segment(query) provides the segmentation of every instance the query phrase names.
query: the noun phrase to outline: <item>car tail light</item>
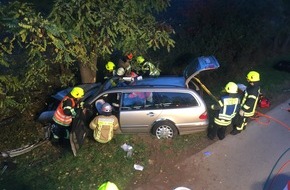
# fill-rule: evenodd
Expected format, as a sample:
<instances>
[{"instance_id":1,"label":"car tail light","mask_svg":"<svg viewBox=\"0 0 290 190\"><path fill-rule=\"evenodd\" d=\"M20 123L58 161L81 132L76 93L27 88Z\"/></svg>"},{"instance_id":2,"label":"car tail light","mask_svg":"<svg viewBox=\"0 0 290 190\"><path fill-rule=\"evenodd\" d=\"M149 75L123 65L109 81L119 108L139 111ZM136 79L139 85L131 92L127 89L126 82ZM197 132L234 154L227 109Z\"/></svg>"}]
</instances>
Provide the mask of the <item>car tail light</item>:
<instances>
[{"instance_id":1,"label":"car tail light","mask_svg":"<svg viewBox=\"0 0 290 190\"><path fill-rule=\"evenodd\" d=\"M199 119L207 119L208 117L207 111L204 112L204 113L199 116Z\"/></svg>"}]
</instances>

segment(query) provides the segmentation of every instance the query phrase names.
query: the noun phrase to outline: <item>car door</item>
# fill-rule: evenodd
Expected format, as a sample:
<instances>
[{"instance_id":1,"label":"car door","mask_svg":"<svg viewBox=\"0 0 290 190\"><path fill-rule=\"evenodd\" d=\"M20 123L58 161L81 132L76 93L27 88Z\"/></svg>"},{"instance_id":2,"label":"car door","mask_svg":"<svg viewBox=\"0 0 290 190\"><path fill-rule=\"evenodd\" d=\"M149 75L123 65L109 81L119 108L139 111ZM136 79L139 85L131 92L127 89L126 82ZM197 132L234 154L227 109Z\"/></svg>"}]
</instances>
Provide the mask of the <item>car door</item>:
<instances>
[{"instance_id":1,"label":"car door","mask_svg":"<svg viewBox=\"0 0 290 190\"><path fill-rule=\"evenodd\" d=\"M144 91L134 91L136 92L124 93L122 95L120 111L120 120L119 120L122 132L125 133L146 133L150 132L153 123L155 122L162 111L162 109L157 107L159 106L154 104L154 96L152 92Z\"/></svg>"}]
</instances>

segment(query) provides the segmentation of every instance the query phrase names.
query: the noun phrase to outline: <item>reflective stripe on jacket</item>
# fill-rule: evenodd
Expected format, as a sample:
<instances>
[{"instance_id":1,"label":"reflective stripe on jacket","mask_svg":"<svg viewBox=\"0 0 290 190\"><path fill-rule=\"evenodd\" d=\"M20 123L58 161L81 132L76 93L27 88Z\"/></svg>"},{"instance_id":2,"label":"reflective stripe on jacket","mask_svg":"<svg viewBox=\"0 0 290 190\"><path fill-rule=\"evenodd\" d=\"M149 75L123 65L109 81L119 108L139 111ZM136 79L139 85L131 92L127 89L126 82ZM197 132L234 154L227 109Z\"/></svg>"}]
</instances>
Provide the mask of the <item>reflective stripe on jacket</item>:
<instances>
[{"instance_id":1,"label":"reflective stripe on jacket","mask_svg":"<svg viewBox=\"0 0 290 190\"><path fill-rule=\"evenodd\" d=\"M244 93L243 99L242 103L241 108L244 112L244 117L250 117L254 115L255 113L256 107L259 99L260 91L260 86L256 85L258 86L253 85L255 86L250 86Z\"/></svg>"},{"instance_id":2,"label":"reflective stripe on jacket","mask_svg":"<svg viewBox=\"0 0 290 190\"><path fill-rule=\"evenodd\" d=\"M67 115L64 113L64 109L70 109L73 114L74 112L75 103L74 99L67 96L66 95L58 106L54 114L53 119L56 123L62 126L69 126L71 124L72 120L72 115ZM68 106L64 107L63 102L67 100L70 100L72 105L73 106Z\"/></svg>"},{"instance_id":3,"label":"reflective stripe on jacket","mask_svg":"<svg viewBox=\"0 0 290 190\"><path fill-rule=\"evenodd\" d=\"M160 71L155 65L150 62L145 62L142 67L142 71L144 72L149 71L149 75L152 76L158 76L160 75Z\"/></svg>"},{"instance_id":4,"label":"reflective stripe on jacket","mask_svg":"<svg viewBox=\"0 0 290 190\"><path fill-rule=\"evenodd\" d=\"M227 126L231 124L231 120L223 120L218 118L214 118L214 123L215 123L221 126Z\"/></svg>"},{"instance_id":5,"label":"reflective stripe on jacket","mask_svg":"<svg viewBox=\"0 0 290 190\"><path fill-rule=\"evenodd\" d=\"M109 116L100 115L98 116L97 116L91 121L89 126L90 126L91 129L94 130L94 139L99 142L102 143L106 143L110 141L113 137L114 133L114 130L117 130L119 127L119 125L117 117L113 115Z\"/></svg>"},{"instance_id":6,"label":"reflective stripe on jacket","mask_svg":"<svg viewBox=\"0 0 290 190\"><path fill-rule=\"evenodd\" d=\"M236 114L239 107L240 101L241 100L237 97L232 97L229 95L225 95L224 97L223 95L219 101L219 103L220 109L217 117L215 117L214 122L219 125L226 126L227 126L232 123L231 122L232 118L234 118Z\"/></svg>"}]
</instances>

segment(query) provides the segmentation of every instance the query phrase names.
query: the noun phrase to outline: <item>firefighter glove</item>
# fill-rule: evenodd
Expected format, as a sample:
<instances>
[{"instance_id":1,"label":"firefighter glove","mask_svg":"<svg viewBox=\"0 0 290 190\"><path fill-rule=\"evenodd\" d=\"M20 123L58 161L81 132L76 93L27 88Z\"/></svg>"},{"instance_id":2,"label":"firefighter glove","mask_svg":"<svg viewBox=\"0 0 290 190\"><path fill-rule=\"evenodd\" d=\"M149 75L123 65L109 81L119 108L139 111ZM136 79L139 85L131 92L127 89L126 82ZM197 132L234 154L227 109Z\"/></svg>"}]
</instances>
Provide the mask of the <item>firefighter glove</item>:
<instances>
[{"instance_id":1,"label":"firefighter glove","mask_svg":"<svg viewBox=\"0 0 290 190\"><path fill-rule=\"evenodd\" d=\"M84 107L84 102L80 102L79 106L82 110Z\"/></svg>"}]
</instances>

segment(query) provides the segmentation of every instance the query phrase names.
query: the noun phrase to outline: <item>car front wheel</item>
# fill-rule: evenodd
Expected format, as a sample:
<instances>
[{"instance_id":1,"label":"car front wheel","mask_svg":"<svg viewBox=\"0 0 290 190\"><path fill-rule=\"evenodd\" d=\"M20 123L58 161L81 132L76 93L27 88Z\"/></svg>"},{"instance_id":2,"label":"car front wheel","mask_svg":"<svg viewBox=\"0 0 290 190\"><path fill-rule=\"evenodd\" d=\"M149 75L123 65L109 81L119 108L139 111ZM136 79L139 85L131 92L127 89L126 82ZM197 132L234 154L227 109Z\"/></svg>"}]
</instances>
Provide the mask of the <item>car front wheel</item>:
<instances>
[{"instance_id":1,"label":"car front wheel","mask_svg":"<svg viewBox=\"0 0 290 190\"><path fill-rule=\"evenodd\" d=\"M174 124L169 121L159 121L153 126L152 131L153 135L154 135L159 139L167 139L175 137L177 134L177 130Z\"/></svg>"}]
</instances>

